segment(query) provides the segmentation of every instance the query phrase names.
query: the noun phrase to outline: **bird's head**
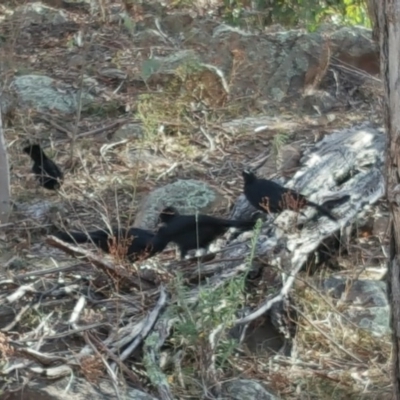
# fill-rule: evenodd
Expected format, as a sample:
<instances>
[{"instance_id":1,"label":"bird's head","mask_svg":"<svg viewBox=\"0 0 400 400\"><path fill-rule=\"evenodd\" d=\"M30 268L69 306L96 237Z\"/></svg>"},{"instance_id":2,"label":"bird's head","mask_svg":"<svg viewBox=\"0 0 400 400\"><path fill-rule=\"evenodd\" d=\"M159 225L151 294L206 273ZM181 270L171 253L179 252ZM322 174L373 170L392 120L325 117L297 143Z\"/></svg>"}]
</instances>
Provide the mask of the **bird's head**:
<instances>
[{"instance_id":1,"label":"bird's head","mask_svg":"<svg viewBox=\"0 0 400 400\"><path fill-rule=\"evenodd\" d=\"M245 184L249 184L253 182L257 179L256 175L249 169L244 169L242 173L242 174L244 181Z\"/></svg>"},{"instance_id":2,"label":"bird's head","mask_svg":"<svg viewBox=\"0 0 400 400\"><path fill-rule=\"evenodd\" d=\"M178 210L175 207L169 206L167 207L166 207L161 211L159 215L159 219L160 223L167 223L172 220L175 216L179 215L179 214Z\"/></svg>"},{"instance_id":3,"label":"bird's head","mask_svg":"<svg viewBox=\"0 0 400 400\"><path fill-rule=\"evenodd\" d=\"M23 152L24 152L29 155L34 154L40 154L40 146L36 144L32 144L34 145L28 145L23 148Z\"/></svg>"}]
</instances>

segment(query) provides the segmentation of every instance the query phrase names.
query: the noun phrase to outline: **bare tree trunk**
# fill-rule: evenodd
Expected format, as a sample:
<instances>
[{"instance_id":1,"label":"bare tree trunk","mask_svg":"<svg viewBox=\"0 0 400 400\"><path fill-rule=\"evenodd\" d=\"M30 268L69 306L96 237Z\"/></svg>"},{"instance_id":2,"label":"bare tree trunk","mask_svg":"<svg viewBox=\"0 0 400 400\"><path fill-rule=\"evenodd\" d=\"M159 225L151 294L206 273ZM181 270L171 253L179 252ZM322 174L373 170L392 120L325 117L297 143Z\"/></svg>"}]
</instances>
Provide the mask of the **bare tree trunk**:
<instances>
[{"instance_id":1,"label":"bare tree trunk","mask_svg":"<svg viewBox=\"0 0 400 400\"><path fill-rule=\"evenodd\" d=\"M379 7L382 1L383 0L366 0L368 14L371 21L372 27L372 38L373 40L378 42L379 40L379 31L380 33L379 24Z\"/></svg>"},{"instance_id":2,"label":"bare tree trunk","mask_svg":"<svg viewBox=\"0 0 400 400\"><path fill-rule=\"evenodd\" d=\"M0 108L0 224L7 223L9 218L10 212L10 189L9 168L8 161L6 144L2 124L2 114Z\"/></svg>"},{"instance_id":3,"label":"bare tree trunk","mask_svg":"<svg viewBox=\"0 0 400 400\"><path fill-rule=\"evenodd\" d=\"M391 306L391 319L393 350L392 355L393 399L400 400L400 185L400 88L399 84L400 80L400 0L382 0L379 12L380 42L381 69L385 92L384 110L385 124L388 136L388 143L386 163L387 171L387 198L390 211L390 250L387 279L389 302Z\"/></svg>"}]
</instances>

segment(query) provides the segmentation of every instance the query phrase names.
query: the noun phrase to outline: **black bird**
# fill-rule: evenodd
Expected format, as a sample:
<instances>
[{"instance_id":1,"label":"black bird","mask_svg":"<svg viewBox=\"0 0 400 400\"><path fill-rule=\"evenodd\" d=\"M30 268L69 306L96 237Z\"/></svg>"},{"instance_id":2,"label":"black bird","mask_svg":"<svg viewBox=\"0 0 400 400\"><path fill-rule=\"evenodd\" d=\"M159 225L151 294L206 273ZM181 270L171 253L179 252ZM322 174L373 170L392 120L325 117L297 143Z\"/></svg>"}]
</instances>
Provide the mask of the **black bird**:
<instances>
[{"instance_id":1,"label":"black bird","mask_svg":"<svg viewBox=\"0 0 400 400\"><path fill-rule=\"evenodd\" d=\"M31 157L34 162L33 165L32 170L40 184L42 186L47 189L51 190L55 190L60 188L63 178L63 174L61 170L52 160L48 158L39 145L35 144L24 147L23 151Z\"/></svg>"},{"instance_id":2,"label":"black bird","mask_svg":"<svg viewBox=\"0 0 400 400\"><path fill-rule=\"evenodd\" d=\"M155 254L152 250L150 243L154 236L153 232L143 229L138 228L122 229L113 228L111 232L103 230L98 230L85 233L83 232L57 232L54 236L68 243L86 243L91 242L97 247L108 253L118 245L122 247L129 260L134 261L147 258Z\"/></svg>"},{"instance_id":3,"label":"black bird","mask_svg":"<svg viewBox=\"0 0 400 400\"><path fill-rule=\"evenodd\" d=\"M257 178L253 172L246 170L242 173L244 181L244 193L250 204L259 210L263 211L266 213L275 213L280 212L286 209L297 211L307 206L311 206L317 209L322 214L334 221L338 220L325 208L309 200L303 195L291 189L284 187L277 183L270 180Z\"/></svg>"},{"instance_id":4,"label":"black bird","mask_svg":"<svg viewBox=\"0 0 400 400\"><path fill-rule=\"evenodd\" d=\"M182 260L189 250L201 248L205 248L219 236L226 232L231 227L246 229L252 229L255 224L253 221L243 221L223 219L201 214L195 215L182 215L173 207L168 207L163 209L159 216L159 220L163 224L158 230L152 242L154 252L160 252L166 247L169 242L173 242L179 246Z\"/></svg>"}]
</instances>

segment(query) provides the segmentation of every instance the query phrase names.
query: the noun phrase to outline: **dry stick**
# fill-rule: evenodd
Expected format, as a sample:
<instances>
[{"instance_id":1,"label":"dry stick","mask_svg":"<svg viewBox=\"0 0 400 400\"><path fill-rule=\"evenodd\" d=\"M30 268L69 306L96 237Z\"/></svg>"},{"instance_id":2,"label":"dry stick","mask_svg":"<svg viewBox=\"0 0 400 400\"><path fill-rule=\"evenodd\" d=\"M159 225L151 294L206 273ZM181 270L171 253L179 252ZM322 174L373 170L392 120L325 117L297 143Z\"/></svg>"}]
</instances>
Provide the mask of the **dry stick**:
<instances>
[{"instance_id":1,"label":"dry stick","mask_svg":"<svg viewBox=\"0 0 400 400\"><path fill-rule=\"evenodd\" d=\"M143 319L136 324L130 323L120 328L116 334L114 335L111 333L108 338L103 341L104 345L110 345L110 351L114 353L120 353L120 348L124 347L130 343L139 335L143 328L145 324L145 320Z\"/></svg>"},{"instance_id":2,"label":"dry stick","mask_svg":"<svg viewBox=\"0 0 400 400\"><path fill-rule=\"evenodd\" d=\"M58 379L63 377L70 376L73 374L73 370L70 366L66 365L58 365L60 366L51 367L46 369L38 366L30 367L29 370L30 371L35 373L42 377L46 377L50 379Z\"/></svg>"},{"instance_id":3,"label":"dry stick","mask_svg":"<svg viewBox=\"0 0 400 400\"><path fill-rule=\"evenodd\" d=\"M83 267L88 268L92 268L92 265L88 264L79 264L77 265L73 265L62 267L56 267L51 269L43 270L37 270L33 271L23 274L17 275L12 278L15 280L22 280L32 276L37 277L55 273L66 272L72 271L77 269L78 268ZM14 281L13 281L9 283L14 283Z\"/></svg>"},{"instance_id":4,"label":"dry stick","mask_svg":"<svg viewBox=\"0 0 400 400\"><path fill-rule=\"evenodd\" d=\"M107 371L110 377L116 395L118 399L118 400L121 399L120 393L119 393L117 376L116 375L105 358L98 350L94 344L91 341L86 331L83 335L86 343L101 360L106 368Z\"/></svg>"},{"instance_id":5,"label":"dry stick","mask_svg":"<svg viewBox=\"0 0 400 400\"><path fill-rule=\"evenodd\" d=\"M9 294L6 298L9 304L10 303L11 304L16 301L25 296L26 293L37 293L37 292L33 285L22 285L24 286L20 286L15 292L10 295Z\"/></svg>"},{"instance_id":6,"label":"dry stick","mask_svg":"<svg viewBox=\"0 0 400 400\"><path fill-rule=\"evenodd\" d=\"M79 328L78 327L76 324L76 322L83 311L85 307L86 303L86 299L82 294L75 306L68 321L69 324L75 329Z\"/></svg>"},{"instance_id":7,"label":"dry stick","mask_svg":"<svg viewBox=\"0 0 400 400\"><path fill-rule=\"evenodd\" d=\"M324 297L318 289L304 279L300 278L301 277L297 277L295 278L303 283L315 292L322 301L326 304L337 314L356 329L363 331L368 331L364 328L360 327L357 325L342 313L325 297Z\"/></svg>"},{"instance_id":8,"label":"dry stick","mask_svg":"<svg viewBox=\"0 0 400 400\"><path fill-rule=\"evenodd\" d=\"M88 332L87 334L93 342L95 342L98 347L107 354L107 356L115 362L121 370L122 371L126 373L131 380L135 383L136 387L138 387L142 390L144 389L140 381L140 378L130 369L109 349L100 340L95 337L92 333Z\"/></svg>"},{"instance_id":9,"label":"dry stick","mask_svg":"<svg viewBox=\"0 0 400 400\"><path fill-rule=\"evenodd\" d=\"M13 343L17 343L32 342L42 340L42 339L47 340L51 340L58 339L76 334L82 332L98 328L104 326L110 326L109 324L101 322L102 323L97 323L90 325L81 327L61 333L49 336L46 336L42 338L33 338L19 339L18 342L10 342L11 344Z\"/></svg>"},{"instance_id":10,"label":"dry stick","mask_svg":"<svg viewBox=\"0 0 400 400\"><path fill-rule=\"evenodd\" d=\"M130 355L139 345L147 336L154 325L161 311L164 307L166 303L167 298L167 294L165 288L161 285L160 292L160 296L158 301L154 309L150 313L147 317L147 320L138 336L135 339L130 346L127 347L120 355L121 362L122 361L126 360Z\"/></svg>"},{"instance_id":11,"label":"dry stick","mask_svg":"<svg viewBox=\"0 0 400 400\"><path fill-rule=\"evenodd\" d=\"M99 134L107 130L112 130L110 129L116 128L123 124L127 123L130 120L127 118L123 119L121 119L116 121L109 125L89 131L76 135L77 138L79 138L87 136L94 134Z\"/></svg>"},{"instance_id":12,"label":"dry stick","mask_svg":"<svg viewBox=\"0 0 400 400\"><path fill-rule=\"evenodd\" d=\"M282 301L287 295L291 289L298 273L301 269L303 265L302 263L299 263L295 269L291 271L283 285L280 291L277 295L271 295L267 296L267 299L262 306L252 313L243 318L237 319L234 323L235 325L244 324L248 323L258 318L263 315L276 303Z\"/></svg>"},{"instance_id":13,"label":"dry stick","mask_svg":"<svg viewBox=\"0 0 400 400\"><path fill-rule=\"evenodd\" d=\"M59 131L65 133L69 139L72 139L73 135L69 130L56 123L56 122L51 119L47 118L42 115L40 118L45 122L46 122L52 126Z\"/></svg>"},{"instance_id":14,"label":"dry stick","mask_svg":"<svg viewBox=\"0 0 400 400\"><path fill-rule=\"evenodd\" d=\"M66 364L68 363L68 362L67 358L50 354L38 352L30 348L25 347L23 348L19 348L17 352L25 356L29 359L39 363L46 366L47 365L51 365L55 362L62 362Z\"/></svg>"},{"instance_id":15,"label":"dry stick","mask_svg":"<svg viewBox=\"0 0 400 400\"><path fill-rule=\"evenodd\" d=\"M207 377L209 381L211 381L213 387L217 389L219 396L221 392L221 384L217 376L216 363L216 355L215 350L220 339L221 334L226 326L221 323L210 333L208 338L209 344L209 351L207 355L208 359L207 360L208 364L207 367Z\"/></svg>"},{"instance_id":16,"label":"dry stick","mask_svg":"<svg viewBox=\"0 0 400 400\"><path fill-rule=\"evenodd\" d=\"M27 305L23 307L15 317L13 321L12 321L5 327L1 329L0 330L1 332L5 332L9 331L20 321L22 317L31 307L30 305Z\"/></svg>"},{"instance_id":17,"label":"dry stick","mask_svg":"<svg viewBox=\"0 0 400 400\"><path fill-rule=\"evenodd\" d=\"M173 400L174 398L170 391L168 381L159 366L159 351L169 334L173 320L165 317L158 321L153 332L149 335L144 344L143 350L144 352L144 364L149 378L152 383L157 389L161 399L164 400Z\"/></svg>"},{"instance_id":18,"label":"dry stick","mask_svg":"<svg viewBox=\"0 0 400 400\"><path fill-rule=\"evenodd\" d=\"M81 257L85 260L90 262L99 268L105 273L120 279L123 278L126 283L137 288L141 290L145 290L153 288L153 286L143 281L139 278L132 277L123 267L113 265L94 255L91 252L83 250L78 247L71 245L67 244L53 236L48 236L46 239L46 243L51 246L62 250L68 254L78 257Z\"/></svg>"},{"instance_id":19,"label":"dry stick","mask_svg":"<svg viewBox=\"0 0 400 400\"><path fill-rule=\"evenodd\" d=\"M307 318L304 313L303 313L297 308L293 306L290 306L298 313L312 326L317 330L327 339L332 343L338 348L352 358L361 363L365 362L347 350L328 335L320 328Z\"/></svg>"},{"instance_id":20,"label":"dry stick","mask_svg":"<svg viewBox=\"0 0 400 400\"><path fill-rule=\"evenodd\" d=\"M8 222L11 210L10 179L9 167L7 149L2 125L2 121L1 108L0 111L0 172L1 170L0 179L0 224L7 224Z\"/></svg>"},{"instance_id":21,"label":"dry stick","mask_svg":"<svg viewBox=\"0 0 400 400\"><path fill-rule=\"evenodd\" d=\"M73 164L73 158L76 140L78 135L78 126L81 119L82 104L83 84L85 73L84 74L86 65L85 64L81 70L78 95L77 98L77 107L78 105L76 116L75 124L72 135L70 143L70 160L72 166ZM91 38L89 43L86 43L86 49L84 57L86 61L86 59L94 39L94 35L92 33Z\"/></svg>"},{"instance_id":22,"label":"dry stick","mask_svg":"<svg viewBox=\"0 0 400 400\"><path fill-rule=\"evenodd\" d=\"M32 330L26 333L26 336L33 335L33 337L37 337L42 330L46 326L53 316L54 312L56 311L52 311L44 317L37 327L36 327ZM42 346L45 334L42 334L42 337L39 337L38 343L35 345L33 349L38 351Z\"/></svg>"}]
</instances>

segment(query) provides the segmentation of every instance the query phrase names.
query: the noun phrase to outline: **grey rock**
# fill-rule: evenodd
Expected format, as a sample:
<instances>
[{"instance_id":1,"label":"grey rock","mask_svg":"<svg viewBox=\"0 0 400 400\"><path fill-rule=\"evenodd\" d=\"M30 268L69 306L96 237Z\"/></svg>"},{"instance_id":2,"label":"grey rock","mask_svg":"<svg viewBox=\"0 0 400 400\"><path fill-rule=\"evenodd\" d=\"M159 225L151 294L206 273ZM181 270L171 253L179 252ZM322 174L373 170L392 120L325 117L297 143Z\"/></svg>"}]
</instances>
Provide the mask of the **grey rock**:
<instances>
[{"instance_id":1,"label":"grey rock","mask_svg":"<svg viewBox=\"0 0 400 400\"><path fill-rule=\"evenodd\" d=\"M370 29L359 26L357 27L343 27L333 30L330 40L333 45L332 49L335 55L340 61L344 62L350 66L355 67L372 75L379 74L380 69L379 50L379 45L372 40Z\"/></svg>"},{"instance_id":2,"label":"grey rock","mask_svg":"<svg viewBox=\"0 0 400 400\"><path fill-rule=\"evenodd\" d=\"M37 222L47 222L47 218L49 214L53 210L57 208L54 203L45 200L36 201L31 203L24 203L17 206L17 210L23 214L27 218L33 220Z\"/></svg>"},{"instance_id":3,"label":"grey rock","mask_svg":"<svg viewBox=\"0 0 400 400\"><path fill-rule=\"evenodd\" d=\"M282 101L288 96L298 95L310 84L317 84L326 74L329 57L339 58L349 64L372 74L379 73L379 53L376 45L370 38L370 31L363 28L355 27L335 28L329 40L330 55L326 53L327 42L323 32L316 32L310 33L300 30L292 30L284 32L268 33L252 33L247 30L234 28L223 24L212 28L207 52L202 55L202 62L212 64L223 70L226 76L230 75L232 65L236 64L234 58L240 57L237 61L246 60L246 67L241 70L240 77L231 88L230 96L244 96L254 93L259 93L261 98L276 101ZM240 49L239 54L235 55L232 51L233 43L236 48Z\"/></svg>"},{"instance_id":4,"label":"grey rock","mask_svg":"<svg viewBox=\"0 0 400 400\"><path fill-rule=\"evenodd\" d=\"M388 212L384 214L380 213L374 218L373 223L373 230L372 234L379 237L383 238L387 233L389 224L389 217Z\"/></svg>"},{"instance_id":5,"label":"grey rock","mask_svg":"<svg viewBox=\"0 0 400 400\"><path fill-rule=\"evenodd\" d=\"M116 139L122 140L123 139L140 139L144 137L143 127L142 124L134 123L129 123L122 126L114 133L113 138Z\"/></svg>"},{"instance_id":6,"label":"grey rock","mask_svg":"<svg viewBox=\"0 0 400 400\"><path fill-rule=\"evenodd\" d=\"M120 396L118 398L109 382L103 381L94 385L82 379L75 379L71 382L69 377L54 382L34 380L31 380L20 392L4 393L1 398L4 400L26 400L30 399L47 400L111 400L121 398L128 400L156 400L156 398L134 388L120 388Z\"/></svg>"},{"instance_id":7,"label":"grey rock","mask_svg":"<svg viewBox=\"0 0 400 400\"><path fill-rule=\"evenodd\" d=\"M303 97L301 102L301 106L305 112L312 114L323 114L329 112L335 105L336 99L332 95L325 91L316 90L316 91Z\"/></svg>"},{"instance_id":8,"label":"grey rock","mask_svg":"<svg viewBox=\"0 0 400 400\"><path fill-rule=\"evenodd\" d=\"M200 62L198 55L192 50L182 50L165 57L156 57L144 60L141 70L141 75L144 80L149 82L149 84L164 82L168 77L174 76L178 73L178 69L186 66L186 70L190 64L194 64L198 65Z\"/></svg>"},{"instance_id":9,"label":"grey rock","mask_svg":"<svg viewBox=\"0 0 400 400\"><path fill-rule=\"evenodd\" d=\"M278 174L278 176L288 177L292 176L296 172L299 167L299 161L302 155L301 144L304 142L298 141L296 143L286 144L281 147L278 152L272 150L268 159L265 163L258 171L258 176L266 178L269 178Z\"/></svg>"},{"instance_id":10,"label":"grey rock","mask_svg":"<svg viewBox=\"0 0 400 400\"><path fill-rule=\"evenodd\" d=\"M220 397L220 400L261 400L278 400L278 397L267 390L261 384L254 380L238 379L223 384L223 396Z\"/></svg>"},{"instance_id":11,"label":"grey rock","mask_svg":"<svg viewBox=\"0 0 400 400\"><path fill-rule=\"evenodd\" d=\"M76 112L78 105L78 91L68 86L59 88L63 90L57 90L57 82L50 77L38 75L23 75L15 78L11 85L17 94L21 105L29 105L41 111L46 111L54 109L63 113L68 114ZM93 96L83 91L81 99L83 106L87 105L94 100Z\"/></svg>"},{"instance_id":12,"label":"grey rock","mask_svg":"<svg viewBox=\"0 0 400 400\"><path fill-rule=\"evenodd\" d=\"M14 19L20 24L23 24L19 26L25 28L30 25L39 24L52 24L56 25L66 23L68 20L65 12L61 10L49 7L39 1L34 3L25 5L17 8L12 17Z\"/></svg>"},{"instance_id":13,"label":"grey rock","mask_svg":"<svg viewBox=\"0 0 400 400\"><path fill-rule=\"evenodd\" d=\"M331 293L332 297L339 298L343 301L357 305L361 305L365 307L383 307L388 305L386 293L386 282L370 280L365 280L347 281L343 278L330 277L322 283L325 290Z\"/></svg>"},{"instance_id":14,"label":"grey rock","mask_svg":"<svg viewBox=\"0 0 400 400\"><path fill-rule=\"evenodd\" d=\"M2 117L4 122L9 121L10 121L14 118L14 114L17 106L17 100L16 96L12 93L10 92L4 91L0 93L0 108Z\"/></svg>"},{"instance_id":15,"label":"grey rock","mask_svg":"<svg viewBox=\"0 0 400 400\"><path fill-rule=\"evenodd\" d=\"M369 331L375 336L382 336L387 335L391 333L390 322L390 309L389 305L382 307L371 307L367 308L359 307L352 307L347 310L344 315L355 323L359 327Z\"/></svg>"},{"instance_id":16,"label":"grey rock","mask_svg":"<svg viewBox=\"0 0 400 400\"><path fill-rule=\"evenodd\" d=\"M224 200L221 194L207 184L203 182L195 180L180 180L157 189L150 194L141 204L135 219L135 226L153 230L157 224L159 212L166 206L174 206L182 213L211 212L213 208L221 205Z\"/></svg>"},{"instance_id":17,"label":"grey rock","mask_svg":"<svg viewBox=\"0 0 400 400\"><path fill-rule=\"evenodd\" d=\"M137 168L139 167L143 170L151 171L155 168L161 168L166 169L170 168L173 164L173 160L167 158L163 156L158 152L150 148L128 148L124 154L124 159L127 165L132 168ZM125 138L121 138L121 140L125 140Z\"/></svg>"},{"instance_id":18,"label":"grey rock","mask_svg":"<svg viewBox=\"0 0 400 400\"><path fill-rule=\"evenodd\" d=\"M342 313L359 327L368 330L373 334L377 336L385 335L390 333L390 309L387 297L386 288L386 283L382 281L366 280L347 281L343 278L330 277L323 282L323 289L333 297L347 303L348 308ZM342 323L346 324L345 319Z\"/></svg>"}]
</instances>

